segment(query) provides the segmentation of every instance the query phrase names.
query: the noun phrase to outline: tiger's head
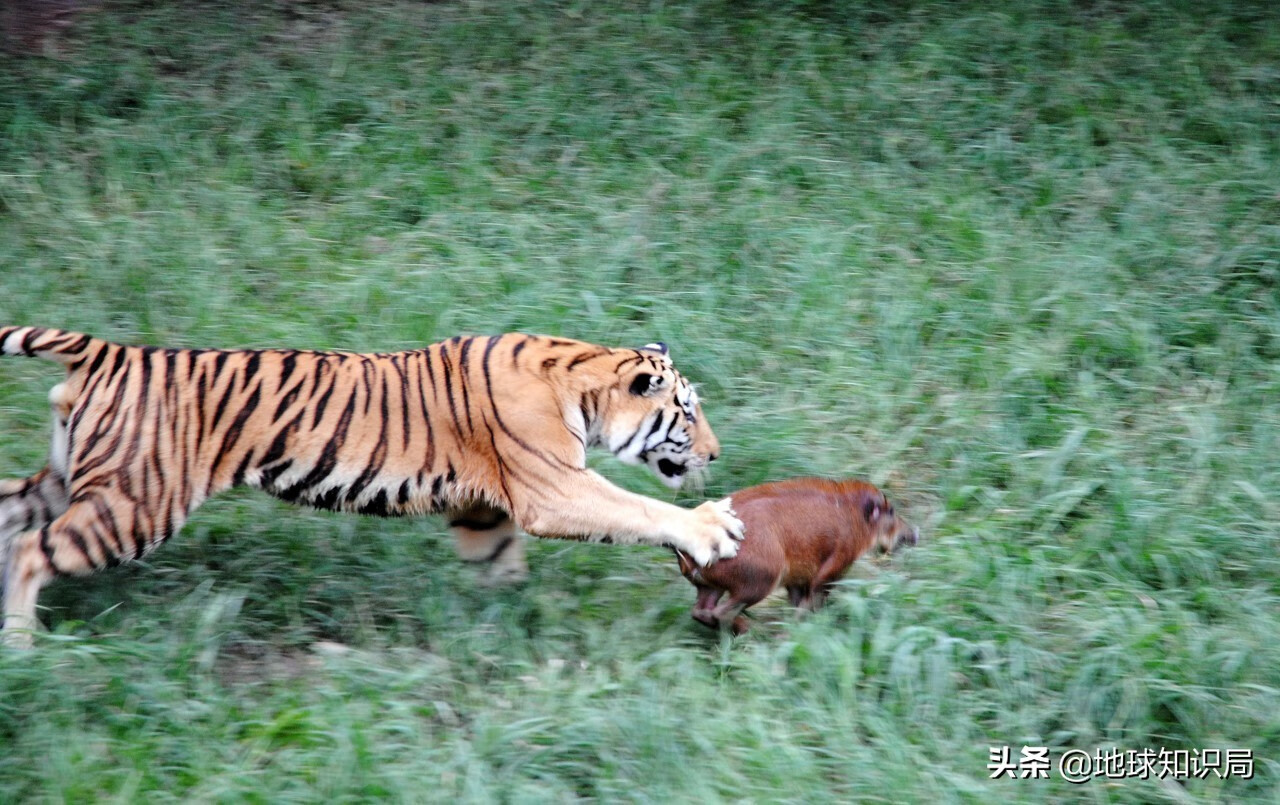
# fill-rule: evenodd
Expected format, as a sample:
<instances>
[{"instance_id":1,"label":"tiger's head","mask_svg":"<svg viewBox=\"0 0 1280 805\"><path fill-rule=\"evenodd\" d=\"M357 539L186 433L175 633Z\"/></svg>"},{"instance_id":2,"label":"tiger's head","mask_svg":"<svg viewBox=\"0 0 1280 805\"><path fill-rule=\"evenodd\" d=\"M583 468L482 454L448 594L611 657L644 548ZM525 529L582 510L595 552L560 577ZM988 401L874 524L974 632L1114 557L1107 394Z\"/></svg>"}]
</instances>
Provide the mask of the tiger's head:
<instances>
[{"instance_id":1,"label":"tiger's head","mask_svg":"<svg viewBox=\"0 0 1280 805\"><path fill-rule=\"evenodd\" d=\"M619 381L608 390L597 440L625 463L648 465L669 488L678 489L688 474L702 470L719 456L720 448L717 438L704 418L697 393L690 384L674 367L665 344L653 343L635 351L636 358L625 361L619 368Z\"/></svg>"}]
</instances>

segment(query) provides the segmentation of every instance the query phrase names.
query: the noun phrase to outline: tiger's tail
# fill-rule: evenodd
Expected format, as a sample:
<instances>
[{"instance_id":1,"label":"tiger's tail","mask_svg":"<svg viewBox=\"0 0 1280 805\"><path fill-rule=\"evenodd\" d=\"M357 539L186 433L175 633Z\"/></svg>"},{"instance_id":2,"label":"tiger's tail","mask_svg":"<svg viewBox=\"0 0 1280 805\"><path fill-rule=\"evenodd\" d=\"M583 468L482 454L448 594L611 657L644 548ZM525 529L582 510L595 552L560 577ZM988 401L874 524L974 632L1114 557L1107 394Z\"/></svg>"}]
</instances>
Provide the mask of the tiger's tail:
<instances>
[{"instance_id":1,"label":"tiger's tail","mask_svg":"<svg viewBox=\"0 0 1280 805\"><path fill-rule=\"evenodd\" d=\"M86 334L50 328L7 326L0 328L0 354L45 358L70 366L83 358L98 340Z\"/></svg>"}]
</instances>

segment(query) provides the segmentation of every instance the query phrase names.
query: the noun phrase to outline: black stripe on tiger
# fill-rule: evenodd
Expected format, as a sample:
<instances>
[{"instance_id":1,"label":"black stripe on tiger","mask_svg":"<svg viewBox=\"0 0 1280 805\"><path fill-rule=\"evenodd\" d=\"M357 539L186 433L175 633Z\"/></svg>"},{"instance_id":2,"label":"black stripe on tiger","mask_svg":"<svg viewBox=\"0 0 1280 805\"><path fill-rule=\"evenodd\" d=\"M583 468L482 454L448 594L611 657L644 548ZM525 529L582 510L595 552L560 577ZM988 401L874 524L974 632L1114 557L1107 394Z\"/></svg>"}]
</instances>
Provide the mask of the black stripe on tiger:
<instances>
[{"instance_id":1,"label":"black stripe on tiger","mask_svg":"<svg viewBox=\"0 0 1280 805\"><path fill-rule=\"evenodd\" d=\"M469 374L469 354L474 338L469 337L462 342L458 365L458 377L463 396L463 408L465 412L468 432L473 434L475 429L472 416L472 410L467 378Z\"/></svg>"},{"instance_id":2,"label":"black stripe on tiger","mask_svg":"<svg viewBox=\"0 0 1280 805\"><path fill-rule=\"evenodd\" d=\"M584 469L570 464L554 456L550 457L532 446L511 430L502 419L493 392L491 365L491 355L500 337L491 336L483 354L482 365L487 395L495 422L505 435L527 452L535 456L553 468L580 471ZM496 454L497 450L496 441L493 445Z\"/></svg>"},{"instance_id":3,"label":"black stripe on tiger","mask_svg":"<svg viewBox=\"0 0 1280 805\"><path fill-rule=\"evenodd\" d=\"M370 458L364 470L352 484L346 494L346 502L350 504L355 503L364 490L382 470L387 454L387 439L386 424L388 409L387 410L386 382L384 374L383 379L381 409L381 427L378 441Z\"/></svg>"},{"instance_id":4,"label":"black stripe on tiger","mask_svg":"<svg viewBox=\"0 0 1280 805\"><path fill-rule=\"evenodd\" d=\"M333 434L324 447L316 464L306 476L287 489L278 493L278 497L290 502L297 501L304 494L329 477L337 466L338 460L338 452L344 442L355 411L355 392L352 391L334 429ZM329 505L317 505L318 508L333 508L332 502L336 499L336 487L334 499L324 498Z\"/></svg>"},{"instance_id":5,"label":"black stripe on tiger","mask_svg":"<svg viewBox=\"0 0 1280 805\"><path fill-rule=\"evenodd\" d=\"M493 549L482 561L491 563L495 561L511 546L515 539L515 535L509 535L498 542L498 543Z\"/></svg>"}]
</instances>

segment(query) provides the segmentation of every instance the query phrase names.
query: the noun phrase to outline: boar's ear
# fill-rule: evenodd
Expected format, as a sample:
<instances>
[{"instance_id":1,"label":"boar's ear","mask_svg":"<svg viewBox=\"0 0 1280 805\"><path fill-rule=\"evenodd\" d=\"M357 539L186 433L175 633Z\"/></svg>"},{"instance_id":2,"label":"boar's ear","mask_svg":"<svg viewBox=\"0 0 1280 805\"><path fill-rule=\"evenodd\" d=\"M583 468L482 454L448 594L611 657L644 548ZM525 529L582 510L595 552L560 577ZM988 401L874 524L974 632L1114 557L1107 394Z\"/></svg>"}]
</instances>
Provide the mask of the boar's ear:
<instances>
[{"instance_id":1,"label":"boar's ear","mask_svg":"<svg viewBox=\"0 0 1280 805\"><path fill-rule=\"evenodd\" d=\"M869 497L865 500L863 508L864 516L868 523L874 524L880 519L881 513L881 508L877 500Z\"/></svg>"}]
</instances>

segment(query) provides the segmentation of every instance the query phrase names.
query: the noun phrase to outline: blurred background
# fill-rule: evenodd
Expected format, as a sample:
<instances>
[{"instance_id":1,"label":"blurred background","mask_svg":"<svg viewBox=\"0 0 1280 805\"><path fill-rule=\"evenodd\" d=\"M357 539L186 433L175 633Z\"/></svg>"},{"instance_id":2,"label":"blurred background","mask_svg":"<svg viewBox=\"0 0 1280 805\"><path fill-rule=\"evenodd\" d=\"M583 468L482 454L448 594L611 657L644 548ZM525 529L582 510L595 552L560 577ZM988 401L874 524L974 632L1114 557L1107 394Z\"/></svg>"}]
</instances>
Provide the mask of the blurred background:
<instances>
[{"instance_id":1,"label":"blurred background","mask_svg":"<svg viewBox=\"0 0 1280 805\"><path fill-rule=\"evenodd\" d=\"M297 510L250 492L206 503L178 537L144 563L50 588L40 599L51 634L31 653L0 652L0 800L761 800L1211 802L1274 801L1280 794L1280 18L1272 2L529 2L8 0L0 20L0 322L78 329L129 344L395 351L463 333L538 332L627 347L661 339L699 390L724 451L704 489L671 494L648 473L600 456L593 465L625 488L689 506L750 484L802 474L863 477L881 485L925 535L920 547L885 562L859 562L823 612L802 620L777 602L756 607L753 632L737 641L715 636L687 617L694 594L665 550L543 542L530 546L531 581L517 589L485 590L457 559L440 519L384 520ZM989 749L1005 745L1070 749L1251 749L1254 777L1090 781L989 779ZM21 477L42 466L55 365L13 359L0 363L0 476Z\"/></svg>"}]
</instances>

